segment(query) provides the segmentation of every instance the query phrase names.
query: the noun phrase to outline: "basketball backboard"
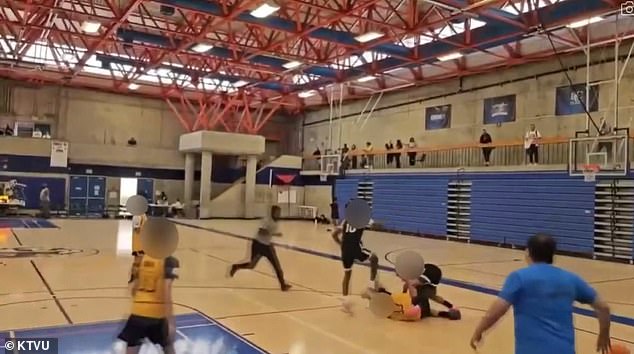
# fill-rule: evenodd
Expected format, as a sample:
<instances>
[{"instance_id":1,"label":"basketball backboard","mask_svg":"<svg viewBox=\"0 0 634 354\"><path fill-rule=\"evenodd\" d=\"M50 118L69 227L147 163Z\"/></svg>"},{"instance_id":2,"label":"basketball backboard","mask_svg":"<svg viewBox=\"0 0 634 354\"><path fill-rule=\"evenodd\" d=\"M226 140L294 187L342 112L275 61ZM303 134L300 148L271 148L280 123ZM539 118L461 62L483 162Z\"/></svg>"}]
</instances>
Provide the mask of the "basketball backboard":
<instances>
[{"instance_id":1,"label":"basketball backboard","mask_svg":"<svg viewBox=\"0 0 634 354\"><path fill-rule=\"evenodd\" d=\"M599 165L599 170L595 175L602 176L626 176L629 168L629 137L626 135L610 135L608 136L584 137L572 138L569 142L569 174L572 176L580 176L584 175L584 171L588 165Z\"/></svg>"}]
</instances>

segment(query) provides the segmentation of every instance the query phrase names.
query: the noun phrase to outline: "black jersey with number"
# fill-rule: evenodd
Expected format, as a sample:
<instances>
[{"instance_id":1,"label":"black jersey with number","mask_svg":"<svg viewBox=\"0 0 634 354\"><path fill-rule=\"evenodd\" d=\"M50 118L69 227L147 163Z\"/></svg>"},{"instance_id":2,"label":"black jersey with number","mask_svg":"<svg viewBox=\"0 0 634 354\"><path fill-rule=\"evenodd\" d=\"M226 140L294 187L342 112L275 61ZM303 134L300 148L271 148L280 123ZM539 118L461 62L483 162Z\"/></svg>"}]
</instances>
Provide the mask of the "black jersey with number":
<instances>
[{"instance_id":1,"label":"black jersey with number","mask_svg":"<svg viewBox=\"0 0 634 354\"><path fill-rule=\"evenodd\" d=\"M344 222L342 226L343 230L342 247L348 247L350 246L357 247L361 244L363 233L365 229L360 227L359 229L355 228L346 222Z\"/></svg>"}]
</instances>

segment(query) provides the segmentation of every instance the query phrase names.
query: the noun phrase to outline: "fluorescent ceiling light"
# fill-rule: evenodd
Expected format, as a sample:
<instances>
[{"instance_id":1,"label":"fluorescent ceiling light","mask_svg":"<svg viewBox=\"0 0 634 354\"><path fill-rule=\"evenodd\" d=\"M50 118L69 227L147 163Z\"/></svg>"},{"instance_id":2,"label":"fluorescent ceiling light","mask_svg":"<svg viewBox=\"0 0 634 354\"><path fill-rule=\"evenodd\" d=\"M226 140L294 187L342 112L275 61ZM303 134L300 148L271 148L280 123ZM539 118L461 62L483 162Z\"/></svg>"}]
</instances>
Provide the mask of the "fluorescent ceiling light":
<instances>
[{"instance_id":1,"label":"fluorescent ceiling light","mask_svg":"<svg viewBox=\"0 0 634 354\"><path fill-rule=\"evenodd\" d=\"M62 61L63 60L67 62L71 62L76 59L75 55L71 53L64 53L62 57Z\"/></svg>"},{"instance_id":2,"label":"fluorescent ceiling light","mask_svg":"<svg viewBox=\"0 0 634 354\"><path fill-rule=\"evenodd\" d=\"M204 53L208 51L213 48L213 46L209 44L205 44L201 43L196 45L191 49L194 51L198 53Z\"/></svg>"},{"instance_id":3,"label":"fluorescent ceiling light","mask_svg":"<svg viewBox=\"0 0 634 354\"><path fill-rule=\"evenodd\" d=\"M601 17L594 17L574 22L573 22L567 25L568 28L578 28L586 26L590 24L596 23L601 21L604 19Z\"/></svg>"},{"instance_id":4,"label":"fluorescent ceiling light","mask_svg":"<svg viewBox=\"0 0 634 354\"><path fill-rule=\"evenodd\" d=\"M317 91L313 90L308 91L300 92L298 95L298 97L303 98L307 98L313 96L317 94Z\"/></svg>"},{"instance_id":5,"label":"fluorescent ceiling light","mask_svg":"<svg viewBox=\"0 0 634 354\"><path fill-rule=\"evenodd\" d=\"M298 67L302 65L302 63L298 61L291 61L282 65L284 68L289 69L293 69Z\"/></svg>"},{"instance_id":6,"label":"fluorescent ceiling light","mask_svg":"<svg viewBox=\"0 0 634 354\"><path fill-rule=\"evenodd\" d=\"M172 72L168 69L164 68L159 68L155 70L157 71L156 72L157 76L166 76L170 74Z\"/></svg>"},{"instance_id":7,"label":"fluorescent ceiling light","mask_svg":"<svg viewBox=\"0 0 634 354\"><path fill-rule=\"evenodd\" d=\"M257 18L265 18L278 11L280 8L277 4L269 3L264 3L250 13L253 16Z\"/></svg>"},{"instance_id":8,"label":"fluorescent ceiling light","mask_svg":"<svg viewBox=\"0 0 634 354\"><path fill-rule=\"evenodd\" d=\"M362 77L358 79L357 78L357 82L366 82L371 81L376 79L376 77L374 76L364 76L366 77Z\"/></svg>"},{"instance_id":9,"label":"fluorescent ceiling light","mask_svg":"<svg viewBox=\"0 0 634 354\"><path fill-rule=\"evenodd\" d=\"M132 90L136 90L140 87L139 85L134 83L130 83L128 86L128 89Z\"/></svg>"},{"instance_id":10,"label":"fluorescent ceiling light","mask_svg":"<svg viewBox=\"0 0 634 354\"><path fill-rule=\"evenodd\" d=\"M249 84L249 82L242 80L238 80L240 81L237 81L232 84L233 86L233 87L237 88L242 87L248 84Z\"/></svg>"},{"instance_id":11,"label":"fluorescent ceiling light","mask_svg":"<svg viewBox=\"0 0 634 354\"><path fill-rule=\"evenodd\" d=\"M97 33L102 25L98 22L94 21L84 21L81 26L82 31L86 32L87 33Z\"/></svg>"},{"instance_id":12,"label":"fluorescent ceiling light","mask_svg":"<svg viewBox=\"0 0 634 354\"><path fill-rule=\"evenodd\" d=\"M461 53L457 52L455 53L454 53L438 57L438 60L441 61L447 61L457 59L462 57L463 56Z\"/></svg>"},{"instance_id":13,"label":"fluorescent ceiling light","mask_svg":"<svg viewBox=\"0 0 634 354\"><path fill-rule=\"evenodd\" d=\"M384 34L379 32L369 32L355 37L354 39L359 42L364 43L380 38L384 36Z\"/></svg>"}]
</instances>

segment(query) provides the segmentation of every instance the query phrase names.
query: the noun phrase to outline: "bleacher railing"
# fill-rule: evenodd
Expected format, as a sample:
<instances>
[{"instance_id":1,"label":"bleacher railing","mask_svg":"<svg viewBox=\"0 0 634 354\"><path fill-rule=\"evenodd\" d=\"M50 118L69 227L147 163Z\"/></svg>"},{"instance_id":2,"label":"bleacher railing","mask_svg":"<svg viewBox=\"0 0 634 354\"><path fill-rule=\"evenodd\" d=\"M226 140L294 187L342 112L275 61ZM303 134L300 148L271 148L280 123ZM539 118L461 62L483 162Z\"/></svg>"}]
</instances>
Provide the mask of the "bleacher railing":
<instances>
[{"instance_id":1,"label":"bleacher railing","mask_svg":"<svg viewBox=\"0 0 634 354\"><path fill-rule=\"evenodd\" d=\"M396 160L400 161L400 168L452 168L485 166L483 149L492 148L490 159L490 166L515 166L528 164L528 156L522 140L499 142L491 144L472 144L441 146L420 147L412 149L406 148L400 150L375 150L367 155L362 149L347 152L347 169L363 169L363 161L369 161L374 169L394 169L399 168ZM541 139L539 143L539 165L558 165L567 166L569 157L569 138L559 137L547 137ZM304 156L303 163L303 169L309 171L317 171L321 170L320 156ZM415 163L410 166L410 154L415 154ZM630 150L634 149L634 144L630 144ZM631 150L629 156L633 155Z\"/></svg>"}]
</instances>

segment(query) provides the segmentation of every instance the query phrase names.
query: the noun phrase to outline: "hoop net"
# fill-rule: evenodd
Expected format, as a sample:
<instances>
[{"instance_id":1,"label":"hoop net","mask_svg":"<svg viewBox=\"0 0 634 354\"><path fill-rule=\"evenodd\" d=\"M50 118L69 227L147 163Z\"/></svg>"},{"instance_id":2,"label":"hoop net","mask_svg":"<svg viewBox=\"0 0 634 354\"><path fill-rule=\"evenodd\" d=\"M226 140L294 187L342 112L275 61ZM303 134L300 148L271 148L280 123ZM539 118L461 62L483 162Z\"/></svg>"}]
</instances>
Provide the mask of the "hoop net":
<instances>
[{"instance_id":1,"label":"hoop net","mask_svg":"<svg viewBox=\"0 0 634 354\"><path fill-rule=\"evenodd\" d=\"M320 174L320 181L323 182L327 182L328 178L328 175L326 174Z\"/></svg>"},{"instance_id":2,"label":"hoop net","mask_svg":"<svg viewBox=\"0 0 634 354\"><path fill-rule=\"evenodd\" d=\"M587 182L595 182L597 173L600 171L600 166L597 164L585 164L587 165L583 165L583 169L584 181Z\"/></svg>"}]
</instances>

